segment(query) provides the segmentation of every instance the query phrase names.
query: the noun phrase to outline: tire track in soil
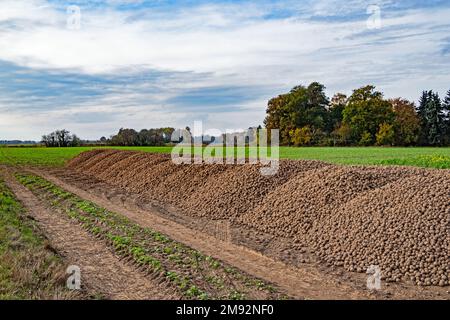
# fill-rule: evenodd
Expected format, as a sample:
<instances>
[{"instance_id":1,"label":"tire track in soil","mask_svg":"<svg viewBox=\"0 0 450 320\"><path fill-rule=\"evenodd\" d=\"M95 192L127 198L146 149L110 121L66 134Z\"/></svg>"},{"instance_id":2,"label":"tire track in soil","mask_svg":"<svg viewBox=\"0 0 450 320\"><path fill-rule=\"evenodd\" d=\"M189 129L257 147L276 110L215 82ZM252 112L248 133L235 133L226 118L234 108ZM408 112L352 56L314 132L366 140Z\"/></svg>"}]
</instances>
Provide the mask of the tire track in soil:
<instances>
[{"instance_id":1,"label":"tire track in soil","mask_svg":"<svg viewBox=\"0 0 450 320\"><path fill-rule=\"evenodd\" d=\"M220 241L210 235L186 227L173 221L164 218L154 212L137 208L129 209L111 202L101 197L69 184L57 177L41 170L28 168L27 171L40 176L66 190L109 210L125 216L144 227L148 227L164 234L173 239L238 268L254 276L279 286L289 295L298 299L366 299L374 297L363 291L359 290L321 273L313 268L293 268L283 263L269 258L249 249L229 243Z\"/></svg>"},{"instance_id":2,"label":"tire track in soil","mask_svg":"<svg viewBox=\"0 0 450 320\"><path fill-rule=\"evenodd\" d=\"M112 253L105 243L93 237L78 224L64 216L50 211L33 193L16 181L11 171L0 168L0 174L4 179L7 185L21 202L40 226L57 252L61 254L68 263L79 266L81 270L81 278L83 290L100 294L108 299L133 300L137 299L141 300L145 299L149 300L178 299L182 298L168 288L164 287L158 283L126 263Z\"/></svg>"}]
</instances>

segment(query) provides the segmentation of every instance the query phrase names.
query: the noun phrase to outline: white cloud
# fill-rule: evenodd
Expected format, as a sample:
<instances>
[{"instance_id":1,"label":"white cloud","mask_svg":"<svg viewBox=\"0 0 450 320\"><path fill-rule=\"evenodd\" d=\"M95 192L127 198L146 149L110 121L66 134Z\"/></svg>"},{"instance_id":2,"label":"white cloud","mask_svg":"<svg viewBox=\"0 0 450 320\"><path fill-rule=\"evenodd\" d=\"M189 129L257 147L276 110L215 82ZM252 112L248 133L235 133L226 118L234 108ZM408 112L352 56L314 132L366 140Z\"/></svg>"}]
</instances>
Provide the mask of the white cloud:
<instances>
[{"instance_id":1,"label":"white cloud","mask_svg":"<svg viewBox=\"0 0 450 320\"><path fill-rule=\"evenodd\" d=\"M428 87L442 90L450 82L448 57L440 54L443 39L448 39L450 8L440 8L399 12L383 12L383 29L374 31L366 30L365 18L345 20L308 19L303 16L331 16L361 9L364 17L367 1L351 1L344 5L333 0L317 1L306 11L299 11L299 16L280 19L263 19L275 6L240 5L205 5L168 12L160 9L131 11L117 11L111 7L82 10L81 30L68 30L65 25L67 17L65 11L51 7L44 0L20 1L3 0L0 4L0 25L4 26L0 32L0 59L31 68L70 70L91 75L120 75L134 67L140 71L147 69L162 70L169 72L188 72L210 74L207 79L190 82L185 79L169 84L157 94L147 97L160 102L185 90L205 86L265 86L273 88L273 96L300 83L319 81L328 86L330 94L337 90L346 91L369 82L378 85L389 95L401 95L414 100L421 90ZM93 100L88 112L116 110L111 99L119 101L122 106L144 101L142 95L121 90ZM260 97L251 104L255 111L239 114L243 124L254 125L254 119L262 120L267 97ZM149 108L142 105L134 110L136 116L115 120L112 126L139 125L139 120ZM158 120L179 120L179 126L189 117L188 110L180 110L179 117L169 117L159 103L154 103L152 113L160 107ZM222 127L234 122L236 114L230 113L224 114L218 113L208 116L211 121ZM17 120L2 117L1 122L13 122L24 128L25 119ZM112 4L137 3L141 1L109 0ZM79 111L87 107L81 104L68 107ZM48 117L60 117L56 111L44 115ZM439 68L439 76L433 77L433 68ZM393 1L378 1L381 7ZM130 90L136 89L137 84L130 84ZM65 114L69 124L71 113Z\"/></svg>"}]
</instances>

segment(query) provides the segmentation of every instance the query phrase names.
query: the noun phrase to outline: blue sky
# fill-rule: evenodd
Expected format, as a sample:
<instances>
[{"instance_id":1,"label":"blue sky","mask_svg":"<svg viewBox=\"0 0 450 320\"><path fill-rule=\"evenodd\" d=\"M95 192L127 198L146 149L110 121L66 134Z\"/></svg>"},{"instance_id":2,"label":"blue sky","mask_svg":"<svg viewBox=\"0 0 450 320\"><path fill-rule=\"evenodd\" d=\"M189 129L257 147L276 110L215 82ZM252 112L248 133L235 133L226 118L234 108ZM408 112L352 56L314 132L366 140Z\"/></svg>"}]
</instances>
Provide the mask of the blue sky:
<instances>
[{"instance_id":1,"label":"blue sky","mask_svg":"<svg viewBox=\"0 0 450 320\"><path fill-rule=\"evenodd\" d=\"M298 85L318 81L326 85L329 97L336 92L351 93L352 89L372 83L388 97L404 97L416 101L423 89L435 89L443 95L450 87L450 1L400 1L386 0L372 1L350 0L281 1L133 0L71 0L1 0L0 5L0 139L39 139L42 134L64 127L84 138L93 139L112 134L122 127L145 128L165 126L182 127L193 124L194 120L203 120L205 128L236 129L261 124L264 118L267 100ZM74 5L80 8L80 28L68 28L67 21L73 21L66 9ZM372 4L380 9L380 28L368 28L368 22L374 17L368 8Z\"/></svg>"}]
</instances>

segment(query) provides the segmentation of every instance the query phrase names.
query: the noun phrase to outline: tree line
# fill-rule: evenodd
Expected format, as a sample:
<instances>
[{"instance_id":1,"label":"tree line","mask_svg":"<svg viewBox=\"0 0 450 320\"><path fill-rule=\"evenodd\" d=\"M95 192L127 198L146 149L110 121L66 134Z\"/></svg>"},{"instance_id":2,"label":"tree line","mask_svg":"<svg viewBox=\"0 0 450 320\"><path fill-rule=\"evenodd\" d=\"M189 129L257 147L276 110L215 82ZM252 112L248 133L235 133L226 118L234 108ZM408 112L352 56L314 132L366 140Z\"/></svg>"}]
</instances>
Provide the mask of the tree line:
<instances>
[{"instance_id":1,"label":"tree line","mask_svg":"<svg viewBox=\"0 0 450 320\"><path fill-rule=\"evenodd\" d=\"M171 136L175 129L167 127L168 128L144 129L139 132L133 129L121 128L117 134L113 135L109 138L102 137L96 141L81 140L76 135L65 129L57 130L49 134L42 136L41 143L48 147L65 147L88 146L95 146L99 145L108 146L162 146L171 142Z\"/></svg>"},{"instance_id":2,"label":"tree line","mask_svg":"<svg viewBox=\"0 0 450 320\"><path fill-rule=\"evenodd\" d=\"M64 129L60 130L57 130L49 134L45 135L42 136L42 140L41 143L42 143L47 147L75 147L80 145L81 141L75 134L71 134L68 130Z\"/></svg>"},{"instance_id":3,"label":"tree line","mask_svg":"<svg viewBox=\"0 0 450 320\"><path fill-rule=\"evenodd\" d=\"M280 129L280 141L283 145L306 146L349 146L353 145L368 146L376 145L383 146L439 146L450 145L450 89L443 101L437 93L431 90L423 92L417 107L414 102L401 98L385 99L382 93L376 90L375 86L369 85L356 89L348 98L345 94L337 93L330 100L325 93L325 86L317 82L313 82L308 86L296 86L288 93L277 96L269 101L266 111L267 115L264 121L266 129Z\"/></svg>"},{"instance_id":4,"label":"tree line","mask_svg":"<svg viewBox=\"0 0 450 320\"><path fill-rule=\"evenodd\" d=\"M139 132L133 129L127 129L121 128L117 134L110 137L110 139L101 138L101 141L107 145L118 146L162 146L166 144L171 142L171 135L175 130L174 128L166 127L167 128L162 128L144 129L139 131Z\"/></svg>"}]
</instances>

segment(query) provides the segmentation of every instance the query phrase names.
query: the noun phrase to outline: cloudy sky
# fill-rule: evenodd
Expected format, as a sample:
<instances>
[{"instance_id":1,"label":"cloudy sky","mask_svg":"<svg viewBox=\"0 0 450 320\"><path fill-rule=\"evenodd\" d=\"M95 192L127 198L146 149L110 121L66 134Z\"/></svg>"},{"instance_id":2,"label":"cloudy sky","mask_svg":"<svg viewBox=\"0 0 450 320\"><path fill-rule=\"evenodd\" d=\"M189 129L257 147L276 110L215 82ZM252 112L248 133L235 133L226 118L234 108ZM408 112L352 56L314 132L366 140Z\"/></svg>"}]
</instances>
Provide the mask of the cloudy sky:
<instances>
[{"instance_id":1,"label":"cloudy sky","mask_svg":"<svg viewBox=\"0 0 450 320\"><path fill-rule=\"evenodd\" d=\"M295 85L318 81L326 85L328 95L338 92L350 93L353 88L372 83L388 97L400 96L416 101L422 89L435 89L443 95L450 87L450 1L338 0L255 1L225 0L214 1L198 0L71 0L0 0L0 139L40 139L40 135L58 128L66 128L85 139L95 139L115 133L121 127L145 128L166 126L181 127L192 125L194 120L203 120L205 128L232 129L243 128L263 123L267 99L290 90ZM381 20L377 25L377 11L373 4L379 7Z\"/></svg>"}]
</instances>

